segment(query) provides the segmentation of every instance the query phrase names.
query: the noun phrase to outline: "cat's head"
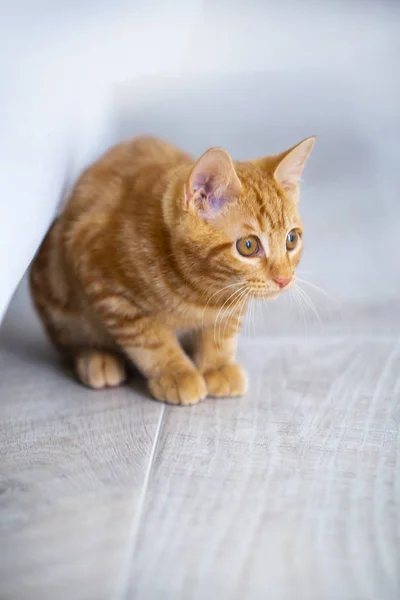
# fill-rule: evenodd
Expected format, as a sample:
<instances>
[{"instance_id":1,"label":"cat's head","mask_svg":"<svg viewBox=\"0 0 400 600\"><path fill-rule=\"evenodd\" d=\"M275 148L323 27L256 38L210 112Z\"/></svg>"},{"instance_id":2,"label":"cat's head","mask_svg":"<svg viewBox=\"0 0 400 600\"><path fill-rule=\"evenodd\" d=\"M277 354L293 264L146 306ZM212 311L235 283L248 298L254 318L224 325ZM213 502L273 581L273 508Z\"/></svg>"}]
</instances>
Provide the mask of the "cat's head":
<instances>
[{"instance_id":1,"label":"cat's head","mask_svg":"<svg viewBox=\"0 0 400 600\"><path fill-rule=\"evenodd\" d=\"M270 300L293 284L302 249L302 225L298 211L299 181L305 164L314 144L315 138L310 137L283 153L247 162L234 162L224 149L212 148L202 155L193 168L185 185L184 200L185 217L181 221L176 233L181 239L179 244L182 254L179 261L184 263L189 277L200 278L203 284L214 290L225 286L228 294L230 285L234 289L241 286L254 296Z\"/></svg>"}]
</instances>

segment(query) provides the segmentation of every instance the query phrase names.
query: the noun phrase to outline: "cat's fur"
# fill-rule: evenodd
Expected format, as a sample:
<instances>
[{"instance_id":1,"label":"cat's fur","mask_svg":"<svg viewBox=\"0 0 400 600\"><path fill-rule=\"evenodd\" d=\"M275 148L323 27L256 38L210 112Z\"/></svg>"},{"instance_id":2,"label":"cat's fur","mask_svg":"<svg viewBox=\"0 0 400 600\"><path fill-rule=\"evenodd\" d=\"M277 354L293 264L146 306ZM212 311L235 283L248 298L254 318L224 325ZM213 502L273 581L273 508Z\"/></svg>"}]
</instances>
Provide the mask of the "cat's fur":
<instances>
[{"instance_id":1,"label":"cat's fur","mask_svg":"<svg viewBox=\"0 0 400 600\"><path fill-rule=\"evenodd\" d=\"M56 219L41 246L31 268L31 289L35 304L51 339L60 351L71 360L80 381L93 388L118 385L125 379L127 360L133 361L147 378L152 395L158 400L180 404L192 404L207 396L230 396L244 394L248 385L245 370L235 363L237 336L250 294L267 298L275 296L281 289L280 280L294 276L302 249L300 220L297 207L299 177L315 140L311 137L282 154L247 162L234 162L223 149L210 149L197 161L167 143L151 138L139 138L115 146L82 174L60 216ZM244 257L237 251L236 240L251 235L259 237L260 249L256 256ZM182 350L177 335L187 330L194 331L195 349L192 361ZM300 234L297 248L289 253L286 248L286 236L294 227Z\"/></svg>"}]
</instances>

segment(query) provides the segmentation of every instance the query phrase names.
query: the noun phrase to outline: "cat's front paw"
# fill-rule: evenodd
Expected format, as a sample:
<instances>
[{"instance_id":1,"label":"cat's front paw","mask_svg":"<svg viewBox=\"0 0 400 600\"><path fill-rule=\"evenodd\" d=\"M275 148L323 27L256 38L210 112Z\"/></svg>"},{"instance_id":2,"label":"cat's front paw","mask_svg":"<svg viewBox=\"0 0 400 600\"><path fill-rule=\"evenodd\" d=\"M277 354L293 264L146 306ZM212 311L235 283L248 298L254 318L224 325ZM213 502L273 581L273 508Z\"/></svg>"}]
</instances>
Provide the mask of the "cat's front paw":
<instances>
[{"instance_id":1,"label":"cat's front paw","mask_svg":"<svg viewBox=\"0 0 400 600\"><path fill-rule=\"evenodd\" d=\"M238 364L227 364L217 369L208 370L204 375L208 390L209 396L220 397L231 397L244 395L247 391L248 387L248 377L244 368Z\"/></svg>"},{"instance_id":2,"label":"cat's front paw","mask_svg":"<svg viewBox=\"0 0 400 600\"><path fill-rule=\"evenodd\" d=\"M94 350L79 352L75 358L75 368L78 379L85 385L94 389L102 389L108 387L116 387L125 381L127 376L125 360L121 357L110 353Z\"/></svg>"},{"instance_id":3,"label":"cat's front paw","mask_svg":"<svg viewBox=\"0 0 400 600\"><path fill-rule=\"evenodd\" d=\"M186 371L178 373L165 375L158 378L149 379L148 385L151 393L155 399L172 404L185 405L190 405L195 404L206 397L207 393L207 387L204 378L196 371Z\"/></svg>"}]
</instances>

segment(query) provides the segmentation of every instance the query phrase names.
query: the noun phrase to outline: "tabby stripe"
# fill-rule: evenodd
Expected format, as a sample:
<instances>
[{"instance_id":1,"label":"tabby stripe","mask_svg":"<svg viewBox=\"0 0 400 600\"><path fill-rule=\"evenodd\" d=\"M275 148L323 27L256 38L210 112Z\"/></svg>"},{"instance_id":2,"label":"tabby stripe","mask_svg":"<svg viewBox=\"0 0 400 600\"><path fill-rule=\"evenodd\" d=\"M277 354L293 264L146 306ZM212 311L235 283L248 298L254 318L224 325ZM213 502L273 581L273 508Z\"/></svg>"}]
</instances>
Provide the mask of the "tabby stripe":
<instances>
[{"instance_id":1,"label":"tabby stripe","mask_svg":"<svg viewBox=\"0 0 400 600\"><path fill-rule=\"evenodd\" d=\"M269 225L272 231L275 228L273 219L272 218L272 217L264 206L263 207L261 213L262 216L267 220Z\"/></svg>"},{"instance_id":2,"label":"tabby stripe","mask_svg":"<svg viewBox=\"0 0 400 600\"><path fill-rule=\"evenodd\" d=\"M125 351L129 353L129 350L132 349L139 348L145 350L157 350L163 347L163 344L157 343L156 342L152 343L145 343L138 341L137 343L133 343L131 342L127 343L123 342L125 343L120 342L120 344L124 349Z\"/></svg>"},{"instance_id":3,"label":"tabby stripe","mask_svg":"<svg viewBox=\"0 0 400 600\"><path fill-rule=\"evenodd\" d=\"M96 297L92 298L92 302L95 309L102 312L104 315L104 311L108 309L113 316L119 316L123 318L129 317L134 319L137 315L137 308L129 301L119 295L113 294L100 294Z\"/></svg>"},{"instance_id":4,"label":"tabby stripe","mask_svg":"<svg viewBox=\"0 0 400 600\"><path fill-rule=\"evenodd\" d=\"M39 293L35 292L35 296L34 300L37 306L43 309L51 308L51 310L56 310L63 313L68 314L75 313L77 308L72 307L68 302L57 299L49 295L45 297Z\"/></svg>"},{"instance_id":5,"label":"tabby stripe","mask_svg":"<svg viewBox=\"0 0 400 600\"><path fill-rule=\"evenodd\" d=\"M229 248L231 248L232 244L231 242L226 242L218 245L210 249L205 258L206 261L210 261L213 257L214 258L224 251Z\"/></svg>"},{"instance_id":6,"label":"tabby stripe","mask_svg":"<svg viewBox=\"0 0 400 600\"><path fill-rule=\"evenodd\" d=\"M257 212L256 217L258 225L261 232L263 229L264 225L262 217L262 212L260 211L261 212Z\"/></svg>"}]
</instances>

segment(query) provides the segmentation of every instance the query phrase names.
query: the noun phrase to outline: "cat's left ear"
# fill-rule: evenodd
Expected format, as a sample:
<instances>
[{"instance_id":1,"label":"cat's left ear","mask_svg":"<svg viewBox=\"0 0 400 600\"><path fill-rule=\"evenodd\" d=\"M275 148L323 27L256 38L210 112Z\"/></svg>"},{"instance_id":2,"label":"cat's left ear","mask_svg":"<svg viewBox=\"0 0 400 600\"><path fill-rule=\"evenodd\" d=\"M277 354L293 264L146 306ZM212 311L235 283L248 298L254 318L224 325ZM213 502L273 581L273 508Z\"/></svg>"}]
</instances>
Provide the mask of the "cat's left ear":
<instances>
[{"instance_id":1,"label":"cat's left ear","mask_svg":"<svg viewBox=\"0 0 400 600\"><path fill-rule=\"evenodd\" d=\"M229 203L235 200L239 195L241 188L241 184L235 170L233 162L229 154L221 148L211 148L202 155L195 165L191 173L185 189L186 202L188 207L204 218L211 218L216 215Z\"/></svg>"},{"instance_id":2,"label":"cat's left ear","mask_svg":"<svg viewBox=\"0 0 400 600\"><path fill-rule=\"evenodd\" d=\"M315 143L315 137L313 136L304 140L287 151L278 156L273 174L275 179L292 198L297 202L299 195L299 182L307 160Z\"/></svg>"}]
</instances>

